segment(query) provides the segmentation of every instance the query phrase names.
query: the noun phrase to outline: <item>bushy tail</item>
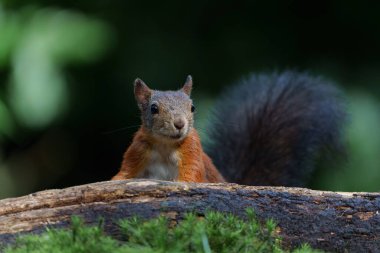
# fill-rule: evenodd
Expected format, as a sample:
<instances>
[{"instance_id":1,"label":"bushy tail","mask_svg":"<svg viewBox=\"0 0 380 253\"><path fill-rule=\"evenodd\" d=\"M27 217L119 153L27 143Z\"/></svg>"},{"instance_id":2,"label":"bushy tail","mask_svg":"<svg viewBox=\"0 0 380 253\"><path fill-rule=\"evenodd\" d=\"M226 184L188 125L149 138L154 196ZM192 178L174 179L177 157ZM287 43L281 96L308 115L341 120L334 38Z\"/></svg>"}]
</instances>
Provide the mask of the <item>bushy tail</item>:
<instances>
[{"instance_id":1,"label":"bushy tail","mask_svg":"<svg viewBox=\"0 0 380 253\"><path fill-rule=\"evenodd\" d=\"M280 74L276 73L268 75L252 75L226 91L216 106L214 111L215 117L210 136L211 142L207 149L215 164L227 181L250 185L304 186L313 171L316 159L334 151L342 151L342 130L346 120L345 104L340 91L327 81L318 77L313 77L307 74L288 71Z\"/></svg>"}]
</instances>

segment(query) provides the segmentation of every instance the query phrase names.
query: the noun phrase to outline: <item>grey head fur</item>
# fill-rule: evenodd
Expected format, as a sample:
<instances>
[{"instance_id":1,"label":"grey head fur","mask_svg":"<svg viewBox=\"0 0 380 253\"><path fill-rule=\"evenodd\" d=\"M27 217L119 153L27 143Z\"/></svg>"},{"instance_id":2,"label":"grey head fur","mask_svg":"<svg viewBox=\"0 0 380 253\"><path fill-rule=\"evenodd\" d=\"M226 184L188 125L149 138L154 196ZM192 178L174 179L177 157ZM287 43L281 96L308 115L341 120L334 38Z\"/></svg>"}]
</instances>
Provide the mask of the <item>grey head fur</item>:
<instances>
[{"instance_id":1,"label":"grey head fur","mask_svg":"<svg viewBox=\"0 0 380 253\"><path fill-rule=\"evenodd\" d=\"M134 85L134 91L136 100L141 113L142 125L151 133L153 137L164 138L169 141L179 141L184 139L192 129L194 120L192 109L193 104L190 97L192 86L192 80L191 76L188 76L183 88L177 91L166 91L152 90L140 79L136 79Z\"/></svg>"}]
</instances>

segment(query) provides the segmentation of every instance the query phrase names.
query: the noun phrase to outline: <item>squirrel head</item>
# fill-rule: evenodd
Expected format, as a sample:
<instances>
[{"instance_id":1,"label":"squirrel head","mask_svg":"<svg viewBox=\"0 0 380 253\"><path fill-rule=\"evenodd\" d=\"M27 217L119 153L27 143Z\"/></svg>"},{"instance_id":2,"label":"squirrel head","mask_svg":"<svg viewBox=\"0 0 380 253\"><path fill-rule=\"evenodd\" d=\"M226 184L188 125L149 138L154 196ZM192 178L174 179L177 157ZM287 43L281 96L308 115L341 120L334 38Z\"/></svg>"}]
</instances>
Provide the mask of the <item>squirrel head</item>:
<instances>
[{"instance_id":1,"label":"squirrel head","mask_svg":"<svg viewBox=\"0 0 380 253\"><path fill-rule=\"evenodd\" d=\"M149 132L153 137L157 138L164 139L170 142L182 141L188 134L193 126L193 115L195 108L191 99L190 96L192 88L192 78L189 74L183 87L177 91L159 91L150 89L141 79L137 78L134 83L134 93L139 108L141 112L142 124Z\"/></svg>"}]
</instances>

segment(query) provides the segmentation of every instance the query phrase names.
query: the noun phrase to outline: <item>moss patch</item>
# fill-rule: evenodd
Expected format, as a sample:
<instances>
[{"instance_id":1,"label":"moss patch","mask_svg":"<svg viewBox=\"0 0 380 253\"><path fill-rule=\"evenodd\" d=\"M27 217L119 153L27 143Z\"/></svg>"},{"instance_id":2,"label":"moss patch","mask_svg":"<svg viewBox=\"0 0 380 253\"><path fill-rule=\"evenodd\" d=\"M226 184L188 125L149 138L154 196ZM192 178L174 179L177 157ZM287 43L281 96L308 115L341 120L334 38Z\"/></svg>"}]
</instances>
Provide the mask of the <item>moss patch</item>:
<instances>
[{"instance_id":1,"label":"moss patch","mask_svg":"<svg viewBox=\"0 0 380 253\"><path fill-rule=\"evenodd\" d=\"M49 253L53 252L60 253L102 253L121 252L125 253L178 252L203 252L207 253L216 252L220 253L243 252L253 252L257 253L272 252L290 252L281 248L281 240L275 233L276 224L270 219L263 226L258 222L252 210L248 210L246 221L233 215L209 211L203 219L193 214L187 214L184 220L174 227L170 227L168 220L164 217L160 217L150 220L143 220L137 217L123 220L119 223L123 241L117 240L104 233L102 222L97 226L85 226L80 218L73 216L71 229L61 230L51 229L40 235L30 235L19 238L15 244L5 249L5 253ZM299 253L318 252L305 245L293 252Z\"/></svg>"}]
</instances>

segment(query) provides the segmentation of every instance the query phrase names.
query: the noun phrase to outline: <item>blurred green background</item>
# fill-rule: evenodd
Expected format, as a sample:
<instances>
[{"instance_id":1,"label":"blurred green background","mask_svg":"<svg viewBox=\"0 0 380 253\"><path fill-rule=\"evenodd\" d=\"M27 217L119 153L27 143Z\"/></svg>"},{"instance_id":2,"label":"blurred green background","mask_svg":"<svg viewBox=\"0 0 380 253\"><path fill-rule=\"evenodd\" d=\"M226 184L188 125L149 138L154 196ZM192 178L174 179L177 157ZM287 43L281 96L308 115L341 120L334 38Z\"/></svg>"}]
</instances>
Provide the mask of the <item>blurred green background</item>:
<instances>
[{"instance_id":1,"label":"blurred green background","mask_svg":"<svg viewBox=\"0 0 380 253\"><path fill-rule=\"evenodd\" d=\"M368 1L238 1L122 1L100 0L87 1L77 0L2 0L0 4L0 198L21 195L44 189L70 186L110 179L117 171L123 154L139 124L139 114L133 98L132 81L139 76L149 85L158 89L176 89L182 85L187 74L193 74L195 86L193 93L198 112L197 124L204 125L209 111L221 90L248 73L293 68L325 76L338 84L347 93L351 121L347 131L348 162L330 164L316 171L310 188L346 191L378 191L380 187L380 52L380 2Z\"/></svg>"}]
</instances>

